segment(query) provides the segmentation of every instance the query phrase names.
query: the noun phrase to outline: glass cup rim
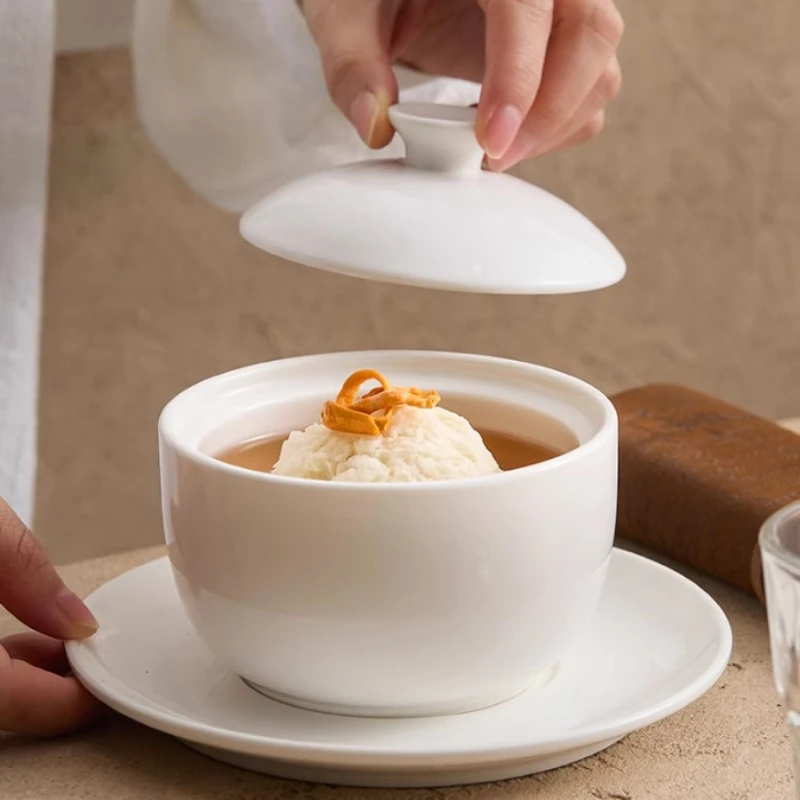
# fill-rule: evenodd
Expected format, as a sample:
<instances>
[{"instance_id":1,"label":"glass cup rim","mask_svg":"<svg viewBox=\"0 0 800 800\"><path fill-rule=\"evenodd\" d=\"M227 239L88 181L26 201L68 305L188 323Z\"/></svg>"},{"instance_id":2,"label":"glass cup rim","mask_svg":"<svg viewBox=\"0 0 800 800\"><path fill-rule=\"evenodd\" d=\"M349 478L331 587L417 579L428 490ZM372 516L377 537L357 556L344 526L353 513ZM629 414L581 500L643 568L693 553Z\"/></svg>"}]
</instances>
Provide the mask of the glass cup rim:
<instances>
[{"instance_id":1,"label":"glass cup rim","mask_svg":"<svg viewBox=\"0 0 800 800\"><path fill-rule=\"evenodd\" d=\"M780 543L779 532L784 523L793 516L800 515L800 499L790 503L770 515L761 526L759 534L759 544L763 553L768 554L791 568L800 575L800 552L793 552Z\"/></svg>"}]
</instances>

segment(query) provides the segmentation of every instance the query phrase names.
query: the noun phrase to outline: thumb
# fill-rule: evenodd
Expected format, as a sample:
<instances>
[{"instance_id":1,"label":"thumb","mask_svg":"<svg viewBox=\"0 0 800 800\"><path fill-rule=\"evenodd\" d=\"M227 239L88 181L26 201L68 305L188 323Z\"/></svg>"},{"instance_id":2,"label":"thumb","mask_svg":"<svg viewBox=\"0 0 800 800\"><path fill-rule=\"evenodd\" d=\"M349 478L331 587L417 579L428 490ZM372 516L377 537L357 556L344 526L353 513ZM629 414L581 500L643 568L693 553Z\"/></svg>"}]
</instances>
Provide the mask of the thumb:
<instances>
[{"instance_id":1,"label":"thumb","mask_svg":"<svg viewBox=\"0 0 800 800\"><path fill-rule=\"evenodd\" d=\"M377 149L388 145L394 133L388 118L388 107L396 102L398 91L397 82L392 67L390 54L395 24L402 5L401 0L304 0L303 9L309 29L319 49L327 87L332 100L353 125L361 138L369 147Z\"/></svg>"},{"instance_id":2,"label":"thumb","mask_svg":"<svg viewBox=\"0 0 800 800\"><path fill-rule=\"evenodd\" d=\"M79 598L67 588L50 562L43 547L5 502L0 499L0 604L22 622L40 632L61 639L73 639L86 638L97 630L97 623L92 614Z\"/></svg>"}]
</instances>

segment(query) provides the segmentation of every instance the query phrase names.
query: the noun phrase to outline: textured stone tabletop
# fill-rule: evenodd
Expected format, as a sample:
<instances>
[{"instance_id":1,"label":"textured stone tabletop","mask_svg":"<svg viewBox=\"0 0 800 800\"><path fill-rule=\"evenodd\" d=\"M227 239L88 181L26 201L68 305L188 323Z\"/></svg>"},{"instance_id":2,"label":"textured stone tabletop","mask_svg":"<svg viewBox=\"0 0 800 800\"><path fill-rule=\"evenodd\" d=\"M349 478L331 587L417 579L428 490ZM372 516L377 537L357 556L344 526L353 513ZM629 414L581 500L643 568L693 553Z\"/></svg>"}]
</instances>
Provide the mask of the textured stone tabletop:
<instances>
[{"instance_id":1,"label":"textured stone tabletop","mask_svg":"<svg viewBox=\"0 0 800 800\"><path fill-rule=\"evenodd\" d=\"M534 797L552 800L663 800L685 797L701 800L786 800L792 796L789 746L782 713L773 687L765 611L756 601L707 579L688 573L720 603L733 626L734 646L731 663L717 685L691 706L666 720L632 734L605 751L576 764L535 776L497 784L437 790L374 790L312 786L254 774L218 764L184 747L173 739L115 715L76 735L48 741L35 741L0 735L0 796L5 800L72 800L190 798L224 800L255 800L259 798L305 798L361 800L376 798L459 800L520 800ZM60 569L64 577L75 590L84 595L117 574L162 554L162 548L149 548L80 563ZM15 625L7 619L0 619L0 636L12 631Z\"/></svg>"}]
</instances>

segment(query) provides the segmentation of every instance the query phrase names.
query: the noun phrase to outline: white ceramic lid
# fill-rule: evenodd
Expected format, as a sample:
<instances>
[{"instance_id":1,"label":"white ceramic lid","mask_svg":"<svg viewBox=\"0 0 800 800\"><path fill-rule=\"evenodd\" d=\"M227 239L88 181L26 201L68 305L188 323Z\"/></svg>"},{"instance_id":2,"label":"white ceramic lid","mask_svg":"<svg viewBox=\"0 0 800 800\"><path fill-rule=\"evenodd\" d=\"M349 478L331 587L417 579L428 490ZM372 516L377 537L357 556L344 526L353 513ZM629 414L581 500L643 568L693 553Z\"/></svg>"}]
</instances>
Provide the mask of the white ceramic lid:
<instances>
[{"instance_id":1,"label":"white ceramic lid","mask_svg":"<svg viewBox=\"0 0 800 800\"><path fill-rule=\"evenodd\" d=\"M422 103L399 104L390 109L391 120L406 146L406 157L394 160L369 160L315 173L291 182L265 197L242 216L240 230L245 239L262 250L305 265L355 277L429 288L500 294L554 294L594 290L617 283L625 273L624 259L606 237L582 214L553 195L511 175L482 170L483 153L474 135L475 109Z\"/></svg>"}]
</instances>

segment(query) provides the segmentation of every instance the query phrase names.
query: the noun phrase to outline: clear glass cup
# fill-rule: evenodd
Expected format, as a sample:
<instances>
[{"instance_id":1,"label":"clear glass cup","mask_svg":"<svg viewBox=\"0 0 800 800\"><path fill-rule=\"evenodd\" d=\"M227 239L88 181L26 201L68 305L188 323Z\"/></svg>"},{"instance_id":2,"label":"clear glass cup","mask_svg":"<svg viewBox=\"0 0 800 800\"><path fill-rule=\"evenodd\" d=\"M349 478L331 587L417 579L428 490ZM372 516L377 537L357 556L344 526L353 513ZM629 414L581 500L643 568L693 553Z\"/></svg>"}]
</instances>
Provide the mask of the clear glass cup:
<instances>
[{"instance_id":1,"label":"clear glass cup","mask_svg":"<svg viewBox=\"0 0 800 800\"><path fill-rule=\"evenodd\" d=\"M763 566L773 669L776 686L786 712L792 746L792 753L795 778L795 797L800 800L800 502L796 502L773 514L762 526L759 539Z\"/></svg>"}]
</instances>

